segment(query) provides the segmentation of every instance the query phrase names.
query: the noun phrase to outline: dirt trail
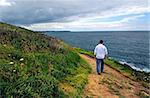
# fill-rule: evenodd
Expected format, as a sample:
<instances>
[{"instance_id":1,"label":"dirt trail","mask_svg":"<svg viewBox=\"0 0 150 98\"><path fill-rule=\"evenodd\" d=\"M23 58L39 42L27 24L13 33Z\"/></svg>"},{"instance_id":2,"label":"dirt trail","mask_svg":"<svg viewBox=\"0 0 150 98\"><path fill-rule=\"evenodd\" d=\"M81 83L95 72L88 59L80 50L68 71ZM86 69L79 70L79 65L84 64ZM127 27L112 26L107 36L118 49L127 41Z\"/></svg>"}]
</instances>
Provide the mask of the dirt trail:
<instances>
[{"instance_id":1,"label":"dirt trail","mask_svg":"<svg viewBox=\"0 0 150 98\"><path fill-rule=\"evenodd\" d=\"M85 87L83 95L84 98L86 97L99 98L139 98L138 94L139 94L140 91L144 89L142 85L137 82L134 81L126 77L120 73L106 65L104 67L104 73L100 74L102 75L97 75L96 70L96 66L95 59L94 59L82 54L79 55L88 62L92 67L92 72L89 76L88 79L88 83Z\"/></svg>"}]
</instances>

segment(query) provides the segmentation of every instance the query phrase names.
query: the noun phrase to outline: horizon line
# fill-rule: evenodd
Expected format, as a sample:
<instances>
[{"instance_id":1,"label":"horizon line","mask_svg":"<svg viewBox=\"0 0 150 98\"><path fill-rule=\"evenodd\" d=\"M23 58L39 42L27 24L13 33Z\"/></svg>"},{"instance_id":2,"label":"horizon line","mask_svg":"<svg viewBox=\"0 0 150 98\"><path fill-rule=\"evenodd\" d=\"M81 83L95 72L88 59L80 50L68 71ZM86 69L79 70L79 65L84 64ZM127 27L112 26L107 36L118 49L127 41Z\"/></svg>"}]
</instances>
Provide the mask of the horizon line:
<instances>
[{"instance_id":1,"label":"horizon line","mask_svg":"<svg viewBox=\"0 0 150 98\"><path fill-rule=\"evenodd\" d=\"M130 32L130 31L136 31L136 32L140 32L140 31L146 31L146 32L150 32L150 30L85 30L85 31L82 30L37 30L37 31L39 31L39 32L108 32L111 31L111 32L116 32L116 31L119 32L119 31L122 31L122 32ZM35 30L36 31L36 30Z\"/></svg>"}]
</instances>

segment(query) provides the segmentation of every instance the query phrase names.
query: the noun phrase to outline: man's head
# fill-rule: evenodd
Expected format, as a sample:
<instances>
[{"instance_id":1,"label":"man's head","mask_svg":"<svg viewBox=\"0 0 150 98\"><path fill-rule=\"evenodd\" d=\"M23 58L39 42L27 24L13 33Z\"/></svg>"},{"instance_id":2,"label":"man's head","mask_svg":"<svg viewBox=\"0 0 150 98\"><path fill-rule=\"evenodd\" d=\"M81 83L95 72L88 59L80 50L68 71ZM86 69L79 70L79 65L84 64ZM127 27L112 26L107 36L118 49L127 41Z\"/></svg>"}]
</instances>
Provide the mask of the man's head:
<instances>
[{"instance_id":1,"label":"man's head","mask_svg":"<svg viewBox=\"0 0 150 98\"><path fill-rule=\"evenodd\" d=\"M103 44L103 40L100 40L99 43L102 44Z\"/></svg>"}]
</instances>

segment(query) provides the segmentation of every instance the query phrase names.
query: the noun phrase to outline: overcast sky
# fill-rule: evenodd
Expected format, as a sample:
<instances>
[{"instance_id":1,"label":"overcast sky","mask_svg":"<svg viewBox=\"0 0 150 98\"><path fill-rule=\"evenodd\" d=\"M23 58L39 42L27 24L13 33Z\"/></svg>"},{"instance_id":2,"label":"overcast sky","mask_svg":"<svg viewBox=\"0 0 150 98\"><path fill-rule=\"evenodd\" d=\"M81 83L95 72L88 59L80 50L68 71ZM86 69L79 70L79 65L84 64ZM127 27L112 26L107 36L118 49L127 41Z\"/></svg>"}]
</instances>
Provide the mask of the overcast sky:
<instances>
[{"instance_id":1,"label":"overcast sky","mask_svg":"<svg viewBox=\"0 0 150 98\"><path fill-rule=\"evenodd\" d=\"M150 4L149 0L0 0L0 20L1 22L5 22L17 25L33 30L43 30L41 31L48 30L73 30L77 31L94 30L94 31L101 30L99 31L106 30L150 30L150 26L149 28L148 25L150 21L148 18L150 18L150 7L147 6L150 5Z\"/></svg>"}]
</instances>

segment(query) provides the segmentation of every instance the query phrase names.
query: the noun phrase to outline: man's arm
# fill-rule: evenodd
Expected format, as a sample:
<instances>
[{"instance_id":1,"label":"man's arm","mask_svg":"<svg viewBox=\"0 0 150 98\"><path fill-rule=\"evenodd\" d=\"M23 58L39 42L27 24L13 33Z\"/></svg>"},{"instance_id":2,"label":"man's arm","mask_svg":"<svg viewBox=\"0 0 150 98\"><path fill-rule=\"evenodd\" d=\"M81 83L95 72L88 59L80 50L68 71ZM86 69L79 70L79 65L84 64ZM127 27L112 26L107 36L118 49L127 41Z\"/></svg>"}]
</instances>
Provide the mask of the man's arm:
<instances>
[{"instance_id":1,"label":"man's arm","mask_svg":"<svg viewBox=\"0 0 150 98\"><path fill-rule=\"evenodd\" d=\"M95 46L94 53L94 59L96 59L97 50Z\"/></svg>"},{"instance_id":2,"label":"man's arm","mask_svg":"<svg viewBox=\"0 0 150 98\"><path fill-rule=\"evenodd\" d=\"M94 55L98 54L97 53L97 48L95 47L94 51Z\"/></svg>"},{"instance_id":3,"label":"man's arm","mask_svg":"<svg viewBox=\"0 0 150 98\"><path fill-rule=\"evenodd\" d=\"M94 51L94 55L96 59L97 50L97 47L95 47Z\"/></svg>"},{"instance_id":4,"label":"man's arm","mask_svg":"<svg viewBox=\"0 0 150 98\"><path fill-rule=\"evenodd\" d=\"M108 52L106 47L104 48L105 52L105 60L108 56Z\"/></svg>"}]
</instances>

